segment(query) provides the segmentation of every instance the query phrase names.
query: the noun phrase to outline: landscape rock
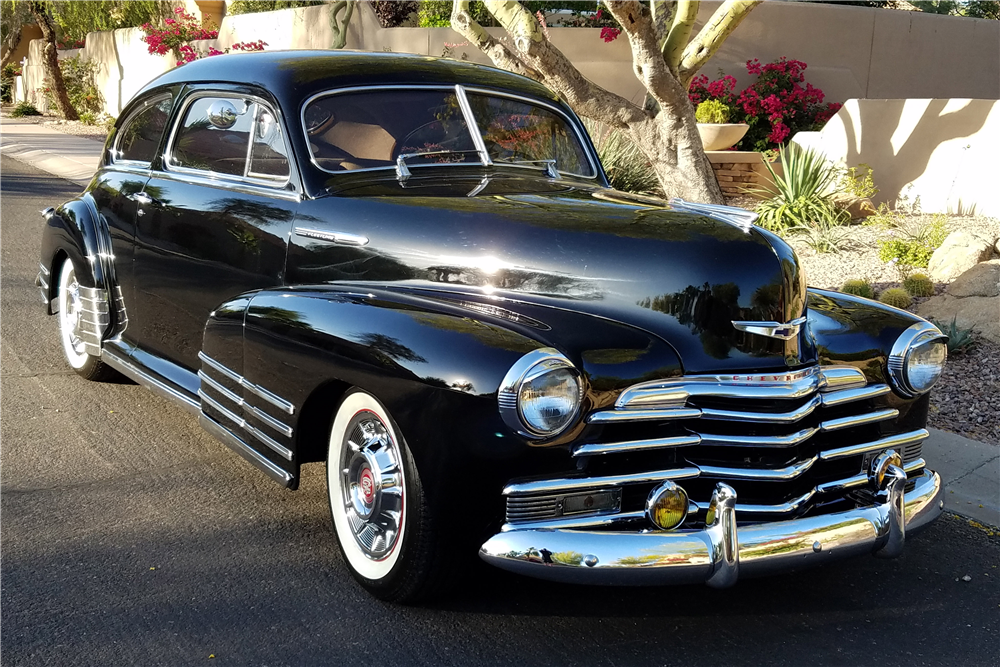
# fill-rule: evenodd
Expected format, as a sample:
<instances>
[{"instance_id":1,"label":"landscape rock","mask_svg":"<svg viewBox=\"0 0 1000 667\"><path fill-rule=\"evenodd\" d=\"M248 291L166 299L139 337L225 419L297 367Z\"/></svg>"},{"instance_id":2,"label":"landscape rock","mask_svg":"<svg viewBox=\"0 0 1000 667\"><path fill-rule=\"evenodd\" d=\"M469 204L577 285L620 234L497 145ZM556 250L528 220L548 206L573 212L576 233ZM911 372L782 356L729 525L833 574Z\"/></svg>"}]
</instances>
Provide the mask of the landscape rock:
<instances>
[{"instance_id":1,"label":"landscape rock","mask_svg":"<svg viewBox=\"0 0 1000 667\"><path fill-rule=\"evenodd\" d=\"M948 286L946 292L951 295L959 298L975 296L992 297L1000 296L1000 259L979 263L964 273Z\"/></svg>"},{"instance_id":2,"label":"landscape rock","mask_svg":"<svg viewBox=\"0 0 1000 667\"><path fill-rule=\"evenodd\" d=\"M994 249L992 240L988 240L966 231L957 231L950 233L941 246L933 253L928 266L928 274L931 279L937 282L950 282L980 262L989 259Z\"/></svg>"},{"instance_id":3,"label":"landscape rock","mask_svg":"<svg viewBox=\"0 0 1000 667\"><path fill-rule=\"evenodd\" d=\"M923 317L934 320L943 326L948 325L954 319L958 327L974 329L986 338L1000 344L1000 259L978 264L965 272L947 287L946 293L929 299L918 307L918 314Z\"/></svg>"}]
</instances>

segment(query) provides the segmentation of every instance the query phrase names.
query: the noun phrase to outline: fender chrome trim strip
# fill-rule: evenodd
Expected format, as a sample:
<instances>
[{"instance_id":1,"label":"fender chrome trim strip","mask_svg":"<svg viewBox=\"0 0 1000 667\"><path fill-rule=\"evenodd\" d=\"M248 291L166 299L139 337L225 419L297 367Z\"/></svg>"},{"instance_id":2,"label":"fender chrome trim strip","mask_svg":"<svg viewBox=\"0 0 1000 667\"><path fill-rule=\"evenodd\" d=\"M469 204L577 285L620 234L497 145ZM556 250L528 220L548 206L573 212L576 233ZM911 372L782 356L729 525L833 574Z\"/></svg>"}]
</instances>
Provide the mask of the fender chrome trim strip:
<instances>
[{"instance_id":1,"label":"fender chrome trim strip","mask_svg":"<svg viewBox=\"0 0 1000 667\"><path fill-rule=\"evenodd\" d=\"M199 423L204 429L274 480L286 488L292 484L292 475L262 456L230 431L203 413L199 417Z\"/></svg>"},{"instance_id":2,"label":"fender chrome trim strip","mask_svg":"<svg viewBox=\"0 0 1000 667\"><path fill-rule=\"evenodd\" d=\"M201 361L259 397L267 401L279 409L289 414L295 414L295 409L294 404L251 382L219 362L210 357L202 351L199 351L198 357Z\"/></svg>"}]
</instances>

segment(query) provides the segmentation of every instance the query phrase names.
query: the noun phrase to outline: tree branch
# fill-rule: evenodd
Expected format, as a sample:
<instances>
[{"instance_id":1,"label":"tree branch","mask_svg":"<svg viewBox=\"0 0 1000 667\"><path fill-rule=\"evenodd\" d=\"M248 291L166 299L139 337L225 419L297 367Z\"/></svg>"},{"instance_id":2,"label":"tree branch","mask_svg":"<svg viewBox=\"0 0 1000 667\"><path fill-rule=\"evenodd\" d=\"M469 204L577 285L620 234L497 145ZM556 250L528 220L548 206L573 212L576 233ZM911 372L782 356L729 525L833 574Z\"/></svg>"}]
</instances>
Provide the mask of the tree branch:
<instances>
[{"instance_id":1,"label":"tree branch","mask_svg":"<svg viewBox=\"0 0 1000 667\"><path fill-rule=\"evenodd\" d=\"M675 14L677 9L677 0L650 0L650 10L652 15L657 38L660 43L663 43L667 36Z\"/></svg>"},{"instance_id":2,"label":"tree branch","mask_svg":"<svg viewBox=\"0 0 1000 667\"><path fill-rule=\"evenodd\" d=\"M633 54L633 67L636 75L646 88L650 95L660 108L673 112L678 112L679 105L686 101L686 93L668 67L663 57L649 10L640 1L618 1L604 0L609 10L619 23L629 40Z\"/></svg>"},{"instance_id":3,"label":"tree branch","mask_svg":"<svg viewBox=\"0 0 1000 667\"><path fill-rule=\"evenodd\" d=\"M348 36L348 30L354 9L354 3L344 0L340 0L332 4L330 19L331 27L334 37L330 49L342 49L346 44ZM339 14L346 9L343 20L341 20Z\"/></svg>"},{"instance_id":4,"label":"tree branch","mask_svg":"<svg viewBox=\"0 0 1000 667\"><path fill-rule=\"evenodd\" d=\"M676 74L693 29L694 23L700 7L700 2L696 0L679 0L667 38L663 45L662 53L668 66Z\"/></svg>"},{"instance_id":5,"label":"tree branch","mask_svg":"<svg viewBox=\"0 0 1000 667\"><path fill-rule=\"evenodd\" d=\"M694 39L685 48L678 67L678 76L682 85L686 89L697 72L716 52L724 41L762 0L728 0L720 6Z\"/></svg>"},{"instance_id":6,"label":"tree branch","mask_svg":"<svg viewBox=\"0 0 1000 667\"><path fill-rule=\"evenodd\" d=\"M455 1L452 17L453 27L486 52L497 65L523 74L525 70L535 73L535 78L558 92L579 114L619 128L646 116L642 109L625 98L610 92L586 79L564 54L547 39L536 17L514 0L485 0L486 7L511 37L514 49L499 44L469 17L465 18L468 13L468 2ZM488 46L492 41L504 50L499 52L500 60L495 56L500 49L488 50L479 44L483 43ZM519 68L512 68L503 61L519 63Z\"/></svg>"},{"instance_id":7,"label":"tree branch","mask_svg":"<svg viewBox=\"0 0 1000 667\"><path fill-rule=\"evenodd\" d=\"M474 20L469 9L469 0L454 0L451 18L451 27L487 55L496 66L528 77L539 81L543 79L542 75L527 65L518 54L496 39Z\"/></svg>"}]
</instances>

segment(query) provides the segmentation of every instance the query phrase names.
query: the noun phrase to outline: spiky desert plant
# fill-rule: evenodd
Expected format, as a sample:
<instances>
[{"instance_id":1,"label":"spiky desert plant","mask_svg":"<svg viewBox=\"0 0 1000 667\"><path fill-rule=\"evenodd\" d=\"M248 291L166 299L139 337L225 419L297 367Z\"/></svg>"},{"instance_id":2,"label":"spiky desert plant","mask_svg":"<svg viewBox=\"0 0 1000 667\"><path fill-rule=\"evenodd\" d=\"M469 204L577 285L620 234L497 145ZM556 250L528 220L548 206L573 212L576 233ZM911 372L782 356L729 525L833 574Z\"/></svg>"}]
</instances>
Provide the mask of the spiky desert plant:
<instances>
[{"instance_id":1,"label":"spiky desert plant","mask_svg":"<svg viewBox=\"0 0 1000 667\"><path fill-rule=\"evenodd\" d=\"M753 193L767 198L756 209L760 216L758 224L773 231L780 232L795 227L810 227L825 223L829 226L840 225L848 220L848 213L835 207L831 195L835 191L839 172L823 155L811 149L804 149L794 144L790 144L780 151L779 158L783 175L778 175L768 162L764 162L774 184L752 188Z\"/></svg>"},{"instance_id":2,"label":"spiky desert plant","mask_svg":"<svg viewBox=\"0 0 1000 667\"><path fill-rule=\"evenodd\" d=\"M888 305L902 309L908 309L912 304L912 299L909 293L904 288L891 288L885 290L879 294L878 300Z\"/></svg>"},{"instance_id":3,"label":"spiky desert plant","mask_svg":"<svg viewBox=\"0 0 1000 667\"><path fill-rule=\"evenodd\" d=\"M907 292L913 296L918 297L932 296L934 293L934 284L929 277L921 273L914 273L903 280L903 287Z\"/></svg>"},{"instance_id":4,"label":"spiky desert plant","mask_svg":"<svg viewBox=\"0 0 1000 667\"><path fill-rule=\"evenodd\" d=\"M867 281L859 279L852 279L845 282L841 288L842 292L870 299L874 298L874 291L872 287Z\"/></svg>"}]
</instances>

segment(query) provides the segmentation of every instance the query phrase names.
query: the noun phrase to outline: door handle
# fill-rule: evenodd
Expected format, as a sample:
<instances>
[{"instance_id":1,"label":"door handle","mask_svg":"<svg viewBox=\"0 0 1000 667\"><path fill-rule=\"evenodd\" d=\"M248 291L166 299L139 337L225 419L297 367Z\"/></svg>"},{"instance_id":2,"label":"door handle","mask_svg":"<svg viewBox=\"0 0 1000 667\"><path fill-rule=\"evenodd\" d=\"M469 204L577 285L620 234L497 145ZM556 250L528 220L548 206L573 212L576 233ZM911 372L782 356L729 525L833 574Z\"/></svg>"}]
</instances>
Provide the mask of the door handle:
<instances>
[{"instance_id":1,"label":"door handle","mask_svg":"<svg viewBox=\"0 0 1000 667\"><path fill-rule=\"evenodd\" d=\"M159 205L159 201L144 192L139 192L132 196L133 200L140 204L145 205Z\"/></svg>"}]
</instances>

